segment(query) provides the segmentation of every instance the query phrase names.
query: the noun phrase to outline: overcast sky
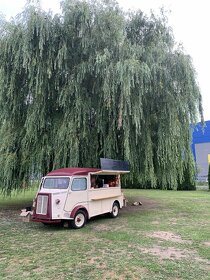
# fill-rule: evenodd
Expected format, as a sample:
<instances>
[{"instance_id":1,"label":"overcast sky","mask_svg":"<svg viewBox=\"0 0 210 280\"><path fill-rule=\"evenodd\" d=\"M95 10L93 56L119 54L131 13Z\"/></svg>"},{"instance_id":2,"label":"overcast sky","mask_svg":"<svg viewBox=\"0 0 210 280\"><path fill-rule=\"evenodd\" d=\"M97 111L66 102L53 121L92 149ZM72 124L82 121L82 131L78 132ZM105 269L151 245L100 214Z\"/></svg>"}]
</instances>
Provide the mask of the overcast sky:
<instances>
[{"instance_id":1,"label":"overcast sky","mask_svg":"<svg viewBox=\"0 0 210 280\"><path fill-rule=\"evenodd\" d=\"M197 77L203 99L204 115L205 120L210 120L210 85L208 79L210 79L209 71L210 59L210 38L209 34L210 20L209 12L210 4L209 0L192 1L188 0L118 0L118 2L124 9L140 9L147 13L152 9L156 13L158 13L160 7L164 6L166 10L170 10L169 19L169 23L173 29L176 41L183 43L184 48L188 54L190 54L193 59L194 65L198 75ZM14 16L23 9L26 2L26 0L0 0L0 11L8 18ZM60 0L41 0L42 6L46 10L50 9L54 12L59 12L60 4Z\"/></svg>"}]
</instances>

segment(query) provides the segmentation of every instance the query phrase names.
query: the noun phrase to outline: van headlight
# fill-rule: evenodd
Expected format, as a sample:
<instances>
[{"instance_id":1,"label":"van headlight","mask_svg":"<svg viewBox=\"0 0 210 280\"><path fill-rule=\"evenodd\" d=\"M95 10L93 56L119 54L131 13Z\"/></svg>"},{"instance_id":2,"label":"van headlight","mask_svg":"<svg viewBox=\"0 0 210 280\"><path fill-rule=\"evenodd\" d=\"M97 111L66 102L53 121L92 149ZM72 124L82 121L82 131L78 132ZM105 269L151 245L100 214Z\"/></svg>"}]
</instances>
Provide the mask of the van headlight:
<instances>
[{"instance_id":1,"label":"van headlight","mask_svg":"<svg viewBox=\"0 0 210 280\"><path fill-rule=\"evenodd\" d=\"M56 199L55 202L57 206L60 202L60 199Z\"/></svg>"}]
</instances>

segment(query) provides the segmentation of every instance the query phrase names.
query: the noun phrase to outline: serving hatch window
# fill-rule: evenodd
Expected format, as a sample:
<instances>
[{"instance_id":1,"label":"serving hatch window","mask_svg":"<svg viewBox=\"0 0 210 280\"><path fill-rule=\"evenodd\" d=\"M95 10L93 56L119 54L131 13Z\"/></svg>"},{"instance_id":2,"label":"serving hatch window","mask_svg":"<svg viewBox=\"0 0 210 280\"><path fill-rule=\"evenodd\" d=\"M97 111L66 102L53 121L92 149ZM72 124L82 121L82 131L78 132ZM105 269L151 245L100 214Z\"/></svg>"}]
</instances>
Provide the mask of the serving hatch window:
<instances>
[{"instance_id":1,"label":"serving hatch window","mask_svg":"<svg viewBox=\"0 0 210 280\"><path fill-rule=\"evenodd\" d=\"M118 175L92 175L90 179L91 187L93 189L99 188L116 187L120 187L120 176Z\"/></svg>"},{"instance_id":2,"label":"serving hatch window","mask_svg":"<svg viewBox=\"0 0 210 280\"><path fill-rule=\"evenodd\" d=\"M70 178L66 177L61 177L63 178L45 178L45 179L43 183L43 188L48 189L67 189L69 185Z\"/></svg>"}]
</instances>

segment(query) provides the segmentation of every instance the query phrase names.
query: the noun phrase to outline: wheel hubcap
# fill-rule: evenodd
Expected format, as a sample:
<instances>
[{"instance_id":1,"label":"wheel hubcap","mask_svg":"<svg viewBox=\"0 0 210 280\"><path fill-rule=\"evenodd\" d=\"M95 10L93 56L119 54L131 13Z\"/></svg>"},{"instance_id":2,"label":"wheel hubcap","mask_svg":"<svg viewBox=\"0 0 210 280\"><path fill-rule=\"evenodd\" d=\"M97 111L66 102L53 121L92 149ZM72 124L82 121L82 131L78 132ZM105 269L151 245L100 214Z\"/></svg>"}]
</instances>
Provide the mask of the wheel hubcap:
<instances>
[{"instance_id":1,"label":"wheel hubcap","mask_svg":"<svg viewBox=\"0 0 210 280\"><path fill-rule=\"evenodd\" d=\"M81 214L81 213L77 215L75 219L75 223L77 227L81 227L84 223L85 222L85 218L83 214Z\"/></svg>"},{"instance_id":2,"label":"wheel hubcap","mask_svg":"<svg viewBox=\"0 0 210 280\"><path fill-rule=\"evenodd\" d=\"M114 216L117 216L118 212L118 207L115 205L113 208L113 212Z\"/></svg>"}]
</instances>

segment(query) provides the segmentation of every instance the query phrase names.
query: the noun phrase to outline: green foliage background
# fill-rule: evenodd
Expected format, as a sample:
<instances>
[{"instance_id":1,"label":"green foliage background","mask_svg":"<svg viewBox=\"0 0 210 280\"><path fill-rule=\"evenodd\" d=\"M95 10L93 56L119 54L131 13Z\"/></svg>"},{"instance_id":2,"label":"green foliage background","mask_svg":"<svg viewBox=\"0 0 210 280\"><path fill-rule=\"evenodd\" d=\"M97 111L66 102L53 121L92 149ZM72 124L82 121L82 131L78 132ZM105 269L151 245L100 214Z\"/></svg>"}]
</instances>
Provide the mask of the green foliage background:
<instances>
[{"instance_id":1,"label":"green foliage background","mask_svg":"<svg viewBox=\"0 0 210 280\"><path fill-rule=\"evenodd\" d=\"M176 46L172 31L164 14L147 16L140 11L124 13L115 1L92 1L66 0L61 3L63 12L56 16L41 10L38 4L28 4L23 13L8 22L1 17L0 26L0 161L0 185L5 192L9 193L14 188L22 188L27 186L32 176L39 176L54 168L70 166L98 166L100 157L106 157L129 160L131 167L130 182L138 183L140 187L176 188L184 180L184 171L188 168L190 178L193 179L195 169L190 148L191 140L190 124L196 122L200 113L202 119L201 97L191 59L181 48Z\"/></svg>"}]
</instances>

